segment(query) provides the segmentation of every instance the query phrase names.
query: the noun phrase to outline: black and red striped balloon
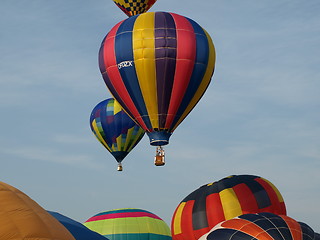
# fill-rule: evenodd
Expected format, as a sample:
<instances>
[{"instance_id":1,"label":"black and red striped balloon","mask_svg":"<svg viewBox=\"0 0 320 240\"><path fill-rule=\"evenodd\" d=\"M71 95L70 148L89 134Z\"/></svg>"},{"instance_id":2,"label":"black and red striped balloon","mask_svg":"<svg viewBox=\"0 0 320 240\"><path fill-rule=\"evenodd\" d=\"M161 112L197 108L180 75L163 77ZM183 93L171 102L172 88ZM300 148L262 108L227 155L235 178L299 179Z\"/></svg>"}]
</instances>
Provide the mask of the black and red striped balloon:
<instances>
[{"instance_id":1,"label":"black and red striped balloon","mask_svg":"<svg viewBox=\"0 0 320 240\"><path fill-rule=\"evenodd\" d=\"M204 185L187 196L177 207L173 216L171 226L172 236L174 240L196 240L217 224L221 222L244 214L253 213L270 212L276 214L286 215L286 209L284 201L279 191L272 183L265 179L258 176L248 175L233 175L216 182Z\"/></svg>"}]
</instances>

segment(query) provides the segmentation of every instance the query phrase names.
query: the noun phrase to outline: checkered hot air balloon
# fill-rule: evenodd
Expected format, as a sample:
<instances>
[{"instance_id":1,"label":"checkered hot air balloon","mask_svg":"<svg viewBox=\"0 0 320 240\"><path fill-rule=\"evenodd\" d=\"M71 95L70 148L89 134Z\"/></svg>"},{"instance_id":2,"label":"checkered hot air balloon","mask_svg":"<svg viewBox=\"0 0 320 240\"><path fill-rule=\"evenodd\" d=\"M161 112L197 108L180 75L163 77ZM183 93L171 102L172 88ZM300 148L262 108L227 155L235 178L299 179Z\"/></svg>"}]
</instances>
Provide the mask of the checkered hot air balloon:
<instances>
[{"instance_id":1,"label":"checkered hot air balloon","mask_svg":"<svg viewBox=\"0 0 320 240\"><path fill-rule=\"evenodd\" d=\"M216 182L204 185L187 196L177 207L173 216L171 226L172 236L174 240L196 240L217 224L221 222L243 214L251 213L270 212L276 214L286 215L286 208L282 196L276 187L267 180L258 176L248 175L234 175L220 180Z\"/></svg>"},{"instance_id":2,"label":"checkered hot air balloon","mask_svg":"<svg viewBox=\"0 0 320 240\"><path fill-rule=\"evenodd\" d=\"M154 214L148 211L140 209L132 208L125 208L121 209L117 209L100 213L88 219L84 224L88 228L106 237L110 240L171 240L171 235L169 227L161 218Z\"/></svg>"},{"instance_id":3,"label":"checkered hot air balloon","mask_svg":"<svg viewBox=\"0 0 320 240\"><path fill-rule=\"evenodd\" d=\"M257 214L245 214L223 222L217 225L206 234L199 238L199 240L316 240L315 234L311 227L306 224L298 222L290 217L283 215L278 215L271 213L261 213Z\"/></svg>"},{"instance_id":4,"label":"checkered hot air balloon","mask_svg":"<svg viewBox=\"0 0 320 240\"><path fill-rule=\"evenodd\" d=\"M168 144L172 133L196 105L206 91L214 71L215 61L215 52L213 43L208 33L195 21L177 14L164 12L150 12L131 17L115 25L103 41L99 53L99 60L100 70L106 84L114 98L118 101L125 110L147 133L150 139L150 144L154 146L162 146Z\"/></svg>"},{"instance_id":5,"label":"checkered hot air balloon","mask_svg":"<svg viewBox=\"0 0 320 240\"><path fill-rule=\"evenodd\" d=\"M118 171L122 171L122 166L121 162L138 143L144 135L144 130L137 125L124 111L119 104L119 103L112 98L110 98L99 103L92 111L90 118L90 126L92 131L101 144L111 153L118 163Z\"/></svg>"},{"instance_id":6,"label":"checkered hot air balloon","mask_svg":"<svg viewBox=\"0 0 320 240\"><path fill-rule=\"evenodd\" d=\"M152 6L156 1L157 0L113 0L113 1L126 15L130 17L135 15L147 12Z\"/></svg>"}]
</instances>

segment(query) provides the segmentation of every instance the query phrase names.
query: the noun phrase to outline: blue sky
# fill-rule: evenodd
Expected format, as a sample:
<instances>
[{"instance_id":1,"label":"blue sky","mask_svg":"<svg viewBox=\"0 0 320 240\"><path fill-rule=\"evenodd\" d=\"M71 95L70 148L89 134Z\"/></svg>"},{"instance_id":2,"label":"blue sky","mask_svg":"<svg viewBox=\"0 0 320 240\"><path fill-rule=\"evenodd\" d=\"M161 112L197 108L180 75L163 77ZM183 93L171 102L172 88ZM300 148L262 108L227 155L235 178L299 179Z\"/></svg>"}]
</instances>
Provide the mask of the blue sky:
<instances>
[{"instance_id":1,"label":"blue sky","mask_svg":"<svg viewBox=\"0 0 320 240\"><path fill-rule=\"evenodd\" d=\"M123 172L116 172L116 162L94 137L89 126L89 118L91 111L98 102L110 97L99 71L97 56L101 40L113 26L126 17L111 0L80 1L72 0L2 0L0 11L0 118L0 180L12 185L23 191L46 209L59 212L82 223L96 213L117 208L133 207L148 210L158 215L170 224L173 211L184 197L202 185L233 174L251 174L261 176L271 181L281 192L286 202L288 215L299 221L305 222L319 232L320 168L320 57L320 3L316 0L301 1L295 0L263 1L171 0L158 0L150 11L170 11L189 17L199 23L211 36L215 45L217 54L216 70L211 84L201 101L174 133L166 150L166 166L157 168L152 164L155 148L150 146L146 136L125 159Z\"/></svg>"}]
</instances>

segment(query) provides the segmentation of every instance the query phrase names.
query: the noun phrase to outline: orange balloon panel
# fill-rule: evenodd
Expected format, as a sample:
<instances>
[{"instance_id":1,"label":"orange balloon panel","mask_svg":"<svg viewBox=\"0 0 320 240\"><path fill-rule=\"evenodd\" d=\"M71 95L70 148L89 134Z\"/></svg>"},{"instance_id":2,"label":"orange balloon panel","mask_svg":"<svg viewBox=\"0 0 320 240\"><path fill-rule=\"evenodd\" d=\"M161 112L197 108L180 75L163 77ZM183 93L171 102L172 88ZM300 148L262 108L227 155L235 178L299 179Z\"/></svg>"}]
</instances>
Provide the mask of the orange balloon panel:
<instances>
[{"instance_id":1,"label":"orange balloon panel","mask_svg":"<svg viewBox=\"0 0 320 240\"><path fill-rule=\"evenodd\" d=\"M69 231L45 210L29 197L19 190L3 182L0 182L0 224L1 228L0 235L0 240L7 240L13 239L15 240L24 239L33 240L31 239L62 240L75 240Z\"/></svg>"}]
</instances>

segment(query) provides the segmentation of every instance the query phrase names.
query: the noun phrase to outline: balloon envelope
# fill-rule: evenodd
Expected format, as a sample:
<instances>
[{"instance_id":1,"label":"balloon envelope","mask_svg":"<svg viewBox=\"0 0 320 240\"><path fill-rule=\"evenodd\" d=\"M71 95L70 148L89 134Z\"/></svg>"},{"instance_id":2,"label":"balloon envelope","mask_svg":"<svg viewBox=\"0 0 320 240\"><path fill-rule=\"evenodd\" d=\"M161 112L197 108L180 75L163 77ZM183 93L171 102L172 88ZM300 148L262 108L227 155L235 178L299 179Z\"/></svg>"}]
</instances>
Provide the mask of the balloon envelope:
<instances>
[{"instance_id":1,"label":"balloon envelope","mask_svg":"<svg viewBox=\"0 0 320 240\"><path fill-rule=\"evenodd\" d=\"M103 146L113 155L117 162L121 163L122 161L127 155L138 143L144 135L144 130L137 125L122 109L118 102L111 98L103 101L98 104L93 110L90 117L90 126L92 131Z\"/></svg>"},{"instance_id":2,"label":"balloon envelope","mask_svg":"<svg viewBox=\"0 0 320 240\"><path fill-rule=\"evenodd\" d=\"M115 25L103 41L99 53L99 64L101 73L108 88L113 96L133 119L147 132L151 145L159 146L168 144L171 134L196 105L206 90L213 74L215 62L215 52L212 40L207 32L195 21L177 14L164 12L150 12L131 17Z\"/></svg>"},{"instance_id":3,"label":"balloon envelope","mask_svg":"<svg viewBox=\"0 0 320 240\"><path fill-rule=\"evenodd\" d=\"M128 16L130 17L135 15L143 13L149 10L151 7L156 1L157 0L113 0L116 5Z\"/></svg>"},{"instance_id":4,"label":"balloon envelope","mask_svg":"<svg viewBox=\"0 0 320 240\"><path fill-rule=\"evenodd\" d=\"M88 219L84 224L86 226L90 229L97 232L111 240L171 240L171 235L170 230L167 224L160 218L156 215L148 211L140 209L118 209L100 213Z\"/></svg>"},{"instance_id":5,"label":"balloon envelope","mask_svg":"<svg viewBox=\"0 0 320 240\"><path fill-rule=\"evenodd\" d=\"M43 239L50 240L75 240L69 231L45 210L29 197L25 194L17 189L5 183L0 182L0 197L1 201L0 206L0 240L26 240L24 239L33 240Z\"/></svg>"},{"instance_id":6,"label":"balloon envelope","mask_svg":"<svg viewBox=\"0 0 320 240\"><path fill-rule=\"evenodd\" d=\"M315 235L313 230L306 224L302 224L287 216L283 215L278 215L271 213L261 213L257 214L247 214L225 221L221 223L216 226L206 234L198 240L217 240L215 239L224 240L273 240L315 240Z\"/></svg>"},{"instance_id":7,"label":"balloon envelope","mask_svg":"<svg viewBox=\"0 0 320 240\"><path fill-rule=\"evenodd\" d=\"M173 216L171 226L172 236L174 240L190 240L197 239L208 231L217 224L225 220L247 213L272 212L272 213L286 215L286 209L282 196L276 187L267 180L258 176L248 175L234 175L220 180L216 182L204 185L187 196L177 207Z\"/></svg>"},{"instance_id":8,"label":"balloon envelope","mask_svg":"<svg viewBox=\"0 0 320 240\"><path fill-rule=\"evenodd\" d=\"M50 214L62 224L63 224L66 229L73 235L76 240L108 240L107 238L89 229L82 224L78 222L59 213L51 211L48 211Z\"/></svg>"}]
</instances>

